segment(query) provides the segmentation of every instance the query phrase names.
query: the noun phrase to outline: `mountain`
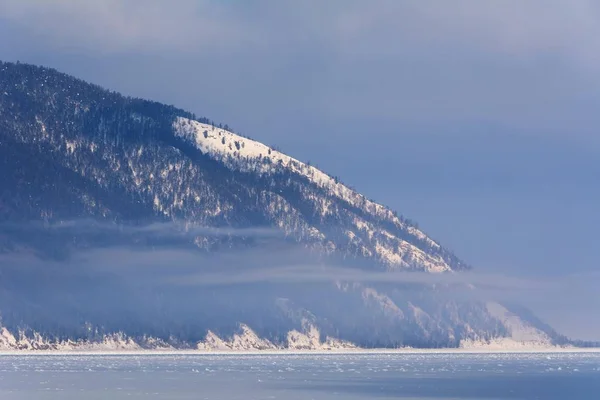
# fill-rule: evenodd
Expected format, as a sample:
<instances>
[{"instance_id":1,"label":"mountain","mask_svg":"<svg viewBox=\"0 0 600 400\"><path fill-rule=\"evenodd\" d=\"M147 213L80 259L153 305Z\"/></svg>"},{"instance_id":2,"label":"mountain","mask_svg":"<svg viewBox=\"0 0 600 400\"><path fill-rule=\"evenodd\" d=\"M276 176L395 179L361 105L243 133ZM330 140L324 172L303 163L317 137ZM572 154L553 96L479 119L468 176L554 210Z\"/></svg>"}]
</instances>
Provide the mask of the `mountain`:
<instances>
[{"instance_id":1,"label":"mountain","mask_svg":"<svg viewBox=\"0 0 600 400\"><path fill-rule=\"evenodd\" d=\"M123 97L51 70L25 65L3 64L1 88L2 160L4 170L18 170L22 175L3 175L0 219L57 221L78 218L100 218L117 222L184 221L204 226L229 227L276 227L293 239L353 258L365 258L385 269L410 269L432 271L464 270L466 265L414 226L387 208L373 202L322 172L257 142L216 127L183 111L156 103ZM35 165L22 169L19 164L34 161Z\"/></svg>"},{"instance_id":2,"label":"mountain","mask_svg":"<svg viewBox=\"0 0 600 400\"><path fill-rule=\"evenodd\" d=\"M449 291L469 292L466 286L384 282L366 283L340 278L301 284L283 281L209 285L169 285L148 282L119 268L141 254L150 254L150 265L169 251L192 258L193 269L203 271L226 255L234 255L237 269L229 270L232 278L265 265L275 268L283 263L341 266L349 271L380 273L404 271L450 275L471 268L408 220L316 168L204 118L167 105L123 96L50 69L24 64L0 63L0 250L4 257L0 288L1 346L27 348L87 346L207 348L357 346L383 347L412 346L425 347L452 346L514 336L516 331L529 331L528 341L549 345L559 337L550 328L529 322L500 305L463 296L449 297ZM174 271L180 257L163 260L159 271ZM117 250L136 251L126 257L102 259Z\"/></svg>"}]
</instances>

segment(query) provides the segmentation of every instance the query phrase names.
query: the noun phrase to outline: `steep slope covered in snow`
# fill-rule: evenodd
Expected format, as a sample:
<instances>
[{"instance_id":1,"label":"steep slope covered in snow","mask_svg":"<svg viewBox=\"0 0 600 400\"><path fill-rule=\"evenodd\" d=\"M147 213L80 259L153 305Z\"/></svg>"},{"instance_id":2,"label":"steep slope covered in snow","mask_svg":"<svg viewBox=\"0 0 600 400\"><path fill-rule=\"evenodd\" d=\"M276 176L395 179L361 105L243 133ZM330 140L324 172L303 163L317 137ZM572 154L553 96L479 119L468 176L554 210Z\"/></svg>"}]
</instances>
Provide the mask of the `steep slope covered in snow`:
<instances>
[{"instance_id":1,"label":"steep slope covered in snow","mask_svg":"<svg viewBox=\"0 0 600 400\"><path fill-rule=\"evenodd\" d=\"M341 247L347 251L376 260L390 269L404 268L425 270L429 272L442 272L465 268L464 264L459 261L450 253L415 227L402 220L391 210L366 198L315 167L308 165L263 144L214 126L178 116L174 123L175 134L196 145L199 150L222 162L233 170L251 173L266 177L289 174L293 174L305 181L312 189L298 191L304 203L309 204L313 210L312 215L305 216L312 232L318 237L328 237L327 232L332 230L332 220L343 226L338 229L336 239L332 240L334 248ZM278 221L279 228L289 230L284 221Z\"/></svg>"},{"instance_id":2,"label":"steep slope covered in snow","mask_svg":"<svg viewBox=\"0 0 600 400\"><path fill-rule=\"evenodd\" d=\"M406 269L436 272L464 269L467 265L389 209L373 202L317 169L259 143L197 120L189 113L156 103L123 97L50 70L24 65L2 64L0 86L0 149L4 169L20 171L16 176L5 174L2 178L5 189L1 199L0 218L53 221L89 217L113 221L129 220L139 222L173 220L205 226L223 226L238 227L255 226L272 227L282 231L289 238L343 258L350 258L386 269ZM30 159L37 163L24 169L19 166ZM198 238L197 244L206 246L207 238Z\"/></svg>"},{"instance_id":3,"label":"steep slope covered in snow","mask_svg":"<svg viewBox=\"0 0 600 400\"><path fill-rule=\"evenodd\" d=\"M320 170L269 147L171 106L122 96L50 69L21 64L0 63L0 253L30 255L53 262L60 260L59 272L45 268L3 268L0 272L0 314L4 327L2 343L28 347L51 343L94 343L109 346L166 346L186 348L220 346L235 348L281 346L312 348L353 345L369 347L426 347L457 346L464 340L477 340L508 336L512 322L477 302L448 300L426 284L418 290L399 286L345 282L335 278L306 287L273 283L253 289L243 286L188 288L150 287L143 273L125 284L107 272L125 260L112 258L103 269L84 275L75 266L74 256L100 248L132 248L147 252L158 248L179 249L194 253L199 270L210 264L213 255L257 249L266 254L285 249L302 250L301 262L334 263L340 267L374 271L459 272L469 266L394 211L369 199ZM164 268L176 267L178 259L167 259Z\"/></svg>"}]
</instances>

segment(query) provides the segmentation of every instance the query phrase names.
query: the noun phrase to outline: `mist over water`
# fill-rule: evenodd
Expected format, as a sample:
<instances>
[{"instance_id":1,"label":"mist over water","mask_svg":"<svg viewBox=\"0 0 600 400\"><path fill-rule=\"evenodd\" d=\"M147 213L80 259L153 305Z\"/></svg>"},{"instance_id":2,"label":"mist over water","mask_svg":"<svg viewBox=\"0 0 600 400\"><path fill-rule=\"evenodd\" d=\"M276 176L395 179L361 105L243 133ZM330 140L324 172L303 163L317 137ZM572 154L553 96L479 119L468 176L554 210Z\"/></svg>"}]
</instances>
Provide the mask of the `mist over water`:
<instances>
[{"instance_id":1,"label":"mist over water","mask_svg":"<svg viewBox=\"0 0 600 400\"><path fill-rule=\"evenodd\" d=\"M442 301L495 301L528 306L560 332L576 339L597 340L600 336L600 327L592 312L600 303L593 289L600 280L600 276L592 274L539 278L472 271L455 274L406 273L377 271L367 265L357 265L352 268L342 267L344 260L321 257L300 246L282 241L279 233L269 229L231 229L203 228L166 223L146 226L121 226L84 220L72 220L56 226L45 227L39 223L1 224L1 229L28 235L68 235L91 242L87 248L72 250L64 257L59 259L24 253L0 254L0 296L2 303L0 314L4 323L34 322L37 327L60 326L65 333L76 329L88 320L99 318L104 326L122 329L123 321L134 333L149 328L156 335L166 335L174 327L198 330L190 339L201 340L207 326L230 334L241 320L258 320L258 330L280 324L273 316L279 310L263 306L276 298L297 298L314 300L311 304L336 304L338 314L353 318L361 318L361 313L351 313L354 299L332 295L332 288L339 283L355 283L404 293L402 299L413 300L430 296ZM197 235L216 238L239 237L261 240L261 251L252 248L201 253L185 246ZM114 245L114 237L128 237L130 245ZM98 242L92 239L109 237Z\"/></svg>"}]
</instances>

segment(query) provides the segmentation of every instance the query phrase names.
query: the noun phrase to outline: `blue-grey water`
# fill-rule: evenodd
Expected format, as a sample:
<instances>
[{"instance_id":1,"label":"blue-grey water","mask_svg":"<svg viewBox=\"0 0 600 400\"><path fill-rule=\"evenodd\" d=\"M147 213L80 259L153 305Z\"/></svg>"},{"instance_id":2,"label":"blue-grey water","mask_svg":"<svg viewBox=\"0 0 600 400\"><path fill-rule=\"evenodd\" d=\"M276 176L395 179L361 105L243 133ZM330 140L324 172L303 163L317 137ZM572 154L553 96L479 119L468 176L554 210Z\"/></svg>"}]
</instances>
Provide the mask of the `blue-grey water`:
<instances>
[{"instance_id":1,"label":"blue-grey water","mask_svg":"<svg viewBox=\"0 0 600 400\"><path fill-rule=\"evenodd\" d=\"M334 355L132 355L8 355L0 356L0 400L68 399L213 399L217 400L240 399L448 399L530 399L555 400L600 399L600 354L556 354L370 354Z\"/></svg>"}]
</instances>

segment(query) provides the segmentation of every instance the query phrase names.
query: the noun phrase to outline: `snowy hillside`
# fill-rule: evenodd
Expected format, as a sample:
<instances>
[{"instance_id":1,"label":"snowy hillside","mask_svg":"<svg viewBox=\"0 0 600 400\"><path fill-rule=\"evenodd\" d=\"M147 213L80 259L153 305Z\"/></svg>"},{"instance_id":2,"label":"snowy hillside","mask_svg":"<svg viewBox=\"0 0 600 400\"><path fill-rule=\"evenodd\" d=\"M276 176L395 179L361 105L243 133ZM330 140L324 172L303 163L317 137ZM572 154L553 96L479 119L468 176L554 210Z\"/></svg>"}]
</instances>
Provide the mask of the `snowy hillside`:
<instances>
[{"instance_id":1,"label":"snowy hillside","mask_svg":"<svg viewBox=\"0 0 600 400\"><path fill-rule=\"evenodd\" d=\"M307 180L330 195L352 207L359 209L367 215L366 219L358 215L353 215L350 228L343 232L349 242L360 248L361 253L369 257L375 257L390 269L418 267L429 272L447 272L453 269L440 254L431 254L399 237L386 228L373 223L368 220L384 221L395 229L399 230L421 242L430 250L440 251L440 245L412 226L402 221L390 209L369 200L363 195L356 192L313 166L308 165L263 144L217 127L178 116L174 123L175 134L197 145L198 149L220 161L232 169L264 175L271 175L281 170L290 171ZM322 219L338 212L337 205L325 198L314 197L308 199L313 202ZM325 237L316 227L311 227L317 236Z\"/></svg>"},{"instance_id":2,"label":"snowy hillside","mask_svg":"<svg viewBox=\"0 0 600 400\"><path fill-rule=\"evenodd\" d=\"M352 282L337 275L315 280L284 281L229 279L262 274L266 264L277 271L284 266L308 265L317 269L331 265L353 274L393 271L425 273L457 273L471 267L392 209L376 203L322 171L267 146L216 126L213 122L171 106L140 99L129 98L47 68L0 62L0 257L4 257L0 274L0 346L7 348L66 348L86 346L93 348L269 348L318 349L348 347L453 347L502 339L551 343L557 337L551 329L494 306L455 295L461 288L390 282ZM177 275L183 266L194 274L211 269L223 275L219 284Z\"/></svg>"}]
</instances>

